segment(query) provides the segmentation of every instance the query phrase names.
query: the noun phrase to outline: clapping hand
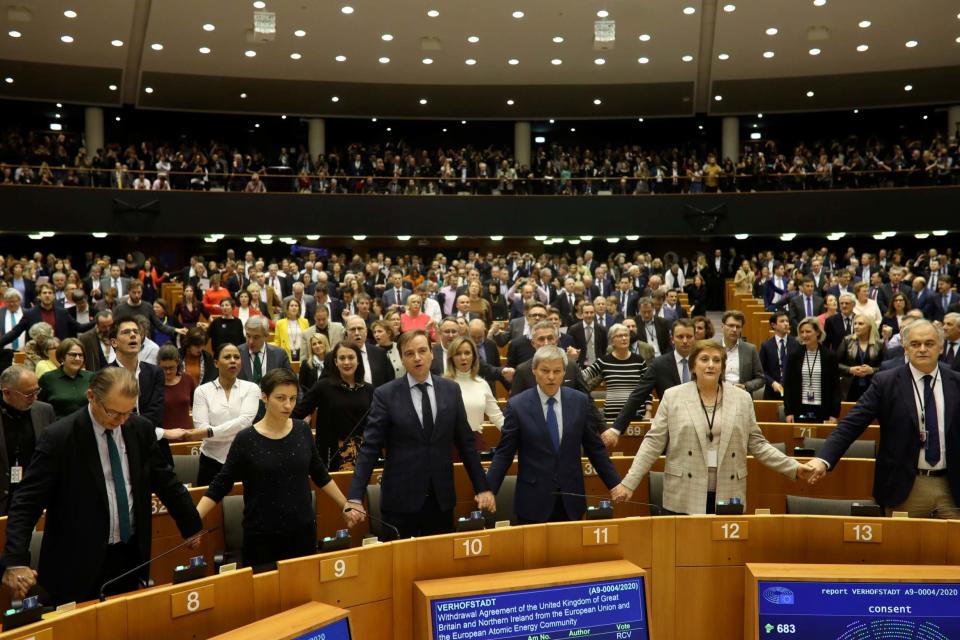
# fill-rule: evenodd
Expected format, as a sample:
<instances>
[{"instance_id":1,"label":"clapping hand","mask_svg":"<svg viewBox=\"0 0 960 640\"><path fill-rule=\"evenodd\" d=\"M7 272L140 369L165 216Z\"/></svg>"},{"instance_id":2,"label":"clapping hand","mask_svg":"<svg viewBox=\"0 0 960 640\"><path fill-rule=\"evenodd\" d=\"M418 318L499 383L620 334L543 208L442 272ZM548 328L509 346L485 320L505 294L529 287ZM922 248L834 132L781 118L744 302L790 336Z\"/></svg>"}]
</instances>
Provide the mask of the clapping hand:
<instances>
[{"instance_id":1,"label":"clapping hand","mask_svg":"<svg viewBox=\"0 0 960 640\"><path fill-rule=\"evenodd\" d=\"M813 459L805 463L799 465L797 469L797 478L806 481L812 485L819 481L827 473L827 467L823 461L817 459Z\"/></svg>"},{"instance_id":2,"label":"clapping hand","mask_svg":"<svg viewBox=\"0 0 960 640\"><path fill-rule=\"evenodd\" d=\"M621 503L630 500L633 494L633 490L631 490L621 483L611 490L611 497L614 502Z\"/></svg>"},{"instance_id":3,"label":"clapping hand","mask_svg":"<svg viewBox=\"0 0 960 640\"><path fill-rule=\"evenodd\" d=\"M480 510L484 510L490 513L496 513L496 502L494 494L490 491L485 491L476 495L475 499Z\"/></svg>"}]
</instances>

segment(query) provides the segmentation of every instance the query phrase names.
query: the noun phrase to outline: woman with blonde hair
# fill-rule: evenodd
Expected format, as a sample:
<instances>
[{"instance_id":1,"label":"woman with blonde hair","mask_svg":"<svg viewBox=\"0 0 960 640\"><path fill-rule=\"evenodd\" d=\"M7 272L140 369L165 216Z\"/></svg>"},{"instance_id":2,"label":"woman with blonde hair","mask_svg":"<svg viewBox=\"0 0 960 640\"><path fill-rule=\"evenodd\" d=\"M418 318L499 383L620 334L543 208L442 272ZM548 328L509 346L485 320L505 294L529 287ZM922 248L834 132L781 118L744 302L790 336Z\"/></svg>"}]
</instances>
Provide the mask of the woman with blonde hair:
<instances>
[{"instance_id":1,"label":"woman with blonde hair","mask_svg":"<svg viewBox=\"0 0 960 640\"><path fill-rule=\"evenodd\" d=\"M475 435L476 450L487 449L483 436L482 426L484 415L499 429L503 427L504 417L491 391L489 384L478 375L480 360L476 345L469 337L457 337L452 340L448 349L444 376L455 381L461 390L468 422Z\"/></svg>"},{"instance_id":2,"label":"woman with blonde hair","mask_svg":"<svg viewBox=\"0 0 960 640\"><path fill-rule=\"evenodd\" d=\"M737 294L752 294L753 286L755 275L748 260L743 260L740 268L736 273L734 279L735 290Z\"/></svg>"},{"instance_id":3,"label":"woman with blonde hair","mask_svg":"<svg viewBox=\"0 0 960 640\"><path fill-rule=\"evenodd\" d=\"M309 342L309 353L303 354L299 374L299 386L301 391L305 393L315 384L323 372L325 358L330 349L329 339L324 334L317 332L312 335Z\"/></svg>"},{"instance_id":4,"label":"woman with blonde hair","mask_svg":"<svg viewBox=\"0 0 960 640\"><path fill-rule=\"evenodd\" d=\"M288 298L283 307L284 317L277 321L275 329L274 345L283 348L291 362L300 360L301 335L309 328L307 320L300 317L300 302L293 298Z\"/></svg>"},{"instance_id":5,"label":"woman with blonde hair","mask_svg":"<svg viewBox=\"0 0 960 640\"><path fill-rule=\"evenodd\" d=\"M873 376L879 369L884 357L885 347L879 336L879 331L871 318L861 313L854 317L852 325L853 334L845 336L837 351L839 371L841 375L841 388L840 397L849 402L856 402L869 386Z\"/></svg>"}]
</instances>

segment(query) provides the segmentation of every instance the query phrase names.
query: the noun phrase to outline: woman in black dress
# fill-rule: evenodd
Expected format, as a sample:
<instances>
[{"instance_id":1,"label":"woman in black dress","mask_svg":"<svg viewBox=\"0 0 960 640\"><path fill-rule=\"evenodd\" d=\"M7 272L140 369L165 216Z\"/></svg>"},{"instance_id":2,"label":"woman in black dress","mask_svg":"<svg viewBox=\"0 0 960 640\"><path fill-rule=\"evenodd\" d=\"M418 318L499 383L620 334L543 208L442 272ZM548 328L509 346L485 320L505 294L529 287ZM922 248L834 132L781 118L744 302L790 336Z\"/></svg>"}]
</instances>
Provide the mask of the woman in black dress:
<instances>
[{"instance_id":1,"label":"woman in black dress","mask_svg":"<svg viewBox=\"0 0 960 640\"><path fill-rule=\"evenodd\" d=\"M321 456L331 471L352 469L362 436L362 429L359 425L372 405L373 386L365 384L362 355L356 346L342 342L330 351L325 360L324 373L315 385L306 392L293 411L293 418L304 419L317 409L316 444Z\"/></svg>"},{"instance_id":2,"label":"woman in black dress","mask_svg":"<svg viewBox=\"0 0 960 640\"><path fill-rule=\"evenodd\" d=\"M261 567L272 565L279 560L314 554L317 549L316 517L308 478L342 509L346 503L345 497L329 475L313 443L309 426L304 421L290 418L298 395L297 377L291 371L280 368L266 373L261 382L262 400L266 407L263 419L237 434L223 467L212 482L197 508L202 518L229 493L236 481L242 482L244 499L242 560L245 566Z\"/></svg>"},{"instance_id":3,"label":"woman in black dress","mask_svg":"<svg viewBox=\"0 0 960 640\"><path fill-rule=\"evenodd\" d=\"M500 285L498 281L490 280L487 285L487 289L485 297L490 304L493 321L504 321L509 319L509 309L505 298L500 291Z\"/></svg>"},{"instance_id":4,"label":"woman in black dress","mask_svg":"<svg viewBox=\"0 0 960 640\"><path fill-rule=\"evenodd\" d=\"M234 316L234 303L232 298L224 298L219 304L222 316L212 319L208 328L208 332L212 345L213 352L217 353L219 345L226 343L241 345L245 343L243 323Z\"/></svg>"},{"instance_id":5,"label":"woman in black dress","mask_svg":"<svg viewBox=\"0 0 960 640\"><path fill-rule=\"evenodd\" d=\"M707 310L708 292L703 277L698 274L693 277L693 282L687 286L685 290L688 297L688 302L691 307L690 312L690 316L705 315Z\"/></svg>"}]
</instances>

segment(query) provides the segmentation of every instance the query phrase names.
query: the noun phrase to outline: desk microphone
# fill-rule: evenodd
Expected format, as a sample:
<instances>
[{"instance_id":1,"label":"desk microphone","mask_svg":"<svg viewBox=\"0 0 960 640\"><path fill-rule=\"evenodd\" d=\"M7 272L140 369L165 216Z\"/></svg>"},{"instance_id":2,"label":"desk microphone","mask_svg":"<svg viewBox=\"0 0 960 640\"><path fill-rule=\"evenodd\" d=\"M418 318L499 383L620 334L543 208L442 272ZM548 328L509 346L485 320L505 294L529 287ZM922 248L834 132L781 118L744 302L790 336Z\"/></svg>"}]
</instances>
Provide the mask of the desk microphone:
<instances>
[{"instance_id":1,"label":"desk microphone","mask_svg":"<svg viewBox=\"0 0 960 640\"><path fill-rule=\"evenodd\" d=\"M614 502L609 495L597 495L581 494L569 492L555 491L552 495L562 496L579 497L589 499L595 499L611 501L615 504L632 504L646 507L657 510L657 515L664 515L667 513L662 506L645 502L626 500L620 503Z\"/></svg>"},{"instance_id":2,"label":"desk microphone","mask_svg":"<svg viewBox=\"0 0 960 640\"><path fill-rule=\"evenodd\" d=\"M116 582L136 572L149 565L154 561L159 559L190 544L201 537L220 528L220 525L216 525L201 530L192 536L168 550L157 555L129 570L104 583L99 590L99 599L102 603L107 598L104 594L107 587Z\"/></svg>"},{"instance_id":3,"label":"desk microphone","mask_svg":"<svg viewBox=\"0 0 960 640\"><path fill-rule=\"evenodd\" d=\"M365 517L369 518L375 521L392 529L398 540L400 537L400 532L395 526L390 523L367 512L362 511L353 507L347 507L342 511L345 513L353 511L364 513Z\"/></svg>"}]
</instances>

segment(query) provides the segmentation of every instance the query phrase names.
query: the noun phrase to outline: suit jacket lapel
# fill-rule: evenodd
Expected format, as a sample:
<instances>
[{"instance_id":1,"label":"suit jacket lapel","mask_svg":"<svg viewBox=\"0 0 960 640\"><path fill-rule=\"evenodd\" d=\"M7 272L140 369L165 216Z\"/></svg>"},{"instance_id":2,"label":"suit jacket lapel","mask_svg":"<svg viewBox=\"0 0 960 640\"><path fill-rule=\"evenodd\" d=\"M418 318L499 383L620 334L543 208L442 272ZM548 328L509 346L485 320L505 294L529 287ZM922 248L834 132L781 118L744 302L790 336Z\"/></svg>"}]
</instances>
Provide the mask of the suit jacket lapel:
<instances>
[{"instance_id":1,"label":"suit jacket lapel","mask_svg":"<svg viewBox=\"0 0 960 640\"><path fill-rule=\"evenodd\" d=\"M139 471L141 463L141 453L136 433L131 426L125 425L121 430L126 449L130 479L133 486L131 487L133 495L142 495L139 490L141 489L140 485L143 480ZM151 428L151 435L154 433Z\"/></svg>"},{"instance_id":2,"label":"suit jacket lapel","mask_svg":"<svg viewBox=\"0 0 960 640\"><path fill-rule=\"evenodd\" d=\"M539 393L534 385L534 389L528 402L527 411L529 411L535 423L541 432L542 436L544 442L549 444L549 449L553 448L551 435L548 429L540 400Z\"/></svg>"},{"instance_id":3,"label":"suit jacket lapel","mask_svg":"<svg viewBox=\"0 0 960 640\"><path fill-rule=\"evenodd\" d=\"M698 439L700 446L700 450L705 466L707 463L707 450L710 445L707 436L709 429L706 416L705 417L697 389L696 384L691 384L685 394L684 403L684 407L692 424Z\"/></svg>"},{"instance_id":4,"label":"suit jacket lapel","mask_svg":"<svg viewBox=\"0 0 960 640\"><path fill-rule=\"evenodd\" d=\"M89 470L93 476L93 483L105 509L109 510L109 503L107 498L103 467L101 461L94 427L88 413L84 411L75 427L81 455L86 462Z\"/></svg>"},{"instance_id":5,"label":"suit jacket lapel","mask_svg":"<svg viewBox=\"0 0 960 640\"><path fill-rule=\"evenodd\" d=\"M454 407L450 406L447 402L447 396L441 393L437 383L438 376L431 374L431 382L433 386L436 403L436 414L434 417L434 428L432 432L431 442L438 438L439 429L437 428L439 424L439 417L445 415L445 411L455 411Z\"/></svg>"},{"instance_id":6,"label":"suit jacket lapel","mask_svg":"<svg viewBox=\"0 0 960 640\"><path fill-rule=\"evenodd\" d=\"M913 387L912 372L909 365L907 364L898 367L900 380L896 386L897 394L899 395L898 402L906 411L912 433L916 434L919 433L919 419L916 407L915 391Z\"/></svg>"},{"instance_id":7,"label":"suit jacket lapel","mask_svg":"<svg viewBox=\"0 0 960 640\"><path fill-rule=\"evenodd\" d=\"M561 390L561 402L563 421L562 427L561 452L570 447L575 447L578 451L579 456L580 442L579 435L573 426L580 423L580 412L574 401L573 394L566 393Z\"/></svg>"},{"instance_id":8,"label":"suit jacket lapel","mask_svg":"<svg viewBox=\"0 0 960 640\"><path fill-rule=\"evenodd\" d=\"M726 394L729 398L725 398L718 408L718 414L715 418L714 425L722 427L720 435L720 439L718 447L718 466L723 459L728 445L731 439L737 423L736 406L734 406L734 401L730 394Z\"/></svg>"},{"instance_id":9,"label":"suit jacket lapel","mask_svg":"<svg viewBox=\"0 0 960 640\"><path fill-rule=\"evenodd\" d=\"M412 395L408 385L406 375L400 378L403 382L400 387L403 397L402 406L405 407L409 415L410 423L415 427L420 438L426 440L422 422L419 418L415 407L413 403ZM439 411L439 397L437 393L438 409ZM436 415L434 418L434 425L436 428ZM434 432L437 432L435 427Z\"/></svg>"},{"instance_id":10,"label":"suit jacket lapel","mask_svg":"<svg viewBox=\"0 0 960 640\"><path fill-rule=\"evenodd\" d=\"M960 390L956 386L951 384L952 388L948 390L946 382L949 375L944 373L952 368L944 363L938 365L940 372L940 378L943 382L944 408L944 432L946 436L952 427L958 411L960 411Z\"/></svg>"}]
</instances>

